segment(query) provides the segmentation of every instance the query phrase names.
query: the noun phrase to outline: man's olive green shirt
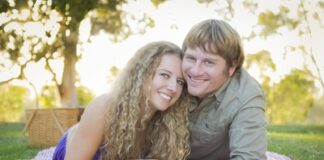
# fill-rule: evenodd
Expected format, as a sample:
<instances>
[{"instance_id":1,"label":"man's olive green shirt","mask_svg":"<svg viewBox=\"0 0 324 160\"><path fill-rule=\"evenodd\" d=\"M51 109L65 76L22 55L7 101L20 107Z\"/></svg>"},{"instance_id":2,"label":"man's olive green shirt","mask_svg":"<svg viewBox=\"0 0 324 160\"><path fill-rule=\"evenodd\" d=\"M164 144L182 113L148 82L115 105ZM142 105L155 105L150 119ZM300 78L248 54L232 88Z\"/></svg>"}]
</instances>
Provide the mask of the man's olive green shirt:
<instances>
[{"instance_id":1,"label":"man's olive green shirt","mask_svg":"<svg viewBox=\"0 0 324 160\"><path fill-rule=\"evenodd\" d=\"M189 126L190 132L190 142L191 152L189 158L191 160L244 160L265 160L266 158L265 154L267 146L266 128L267 124L265 117L265 103L263 91L257 81L252 77L243 69L237 72L229 79L212 95L205 98L199 103L198 99L193 99L192 104L189 109L190 114L189 118L190 122Z\"/></svg>"}]
</instances>

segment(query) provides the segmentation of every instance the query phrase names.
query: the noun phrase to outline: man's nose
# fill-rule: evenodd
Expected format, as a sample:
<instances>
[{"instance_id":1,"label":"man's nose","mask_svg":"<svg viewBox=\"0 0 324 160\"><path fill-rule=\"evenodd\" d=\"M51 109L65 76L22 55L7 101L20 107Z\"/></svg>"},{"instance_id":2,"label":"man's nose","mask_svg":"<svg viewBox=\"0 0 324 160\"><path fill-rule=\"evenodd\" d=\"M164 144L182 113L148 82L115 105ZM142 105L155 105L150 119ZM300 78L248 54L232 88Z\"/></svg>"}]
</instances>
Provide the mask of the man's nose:
<instances>
[{"instance_id":1,"label":"man's nose","mask_svg":"<svg viewBox=\"0 0 324 160\"><path fill-rule=\"evenodd\" d=\"M202 74L202 67L201 62L197 61L191 68L190 71L192 75L196 76Z\"/></svg>"}]
</instances>

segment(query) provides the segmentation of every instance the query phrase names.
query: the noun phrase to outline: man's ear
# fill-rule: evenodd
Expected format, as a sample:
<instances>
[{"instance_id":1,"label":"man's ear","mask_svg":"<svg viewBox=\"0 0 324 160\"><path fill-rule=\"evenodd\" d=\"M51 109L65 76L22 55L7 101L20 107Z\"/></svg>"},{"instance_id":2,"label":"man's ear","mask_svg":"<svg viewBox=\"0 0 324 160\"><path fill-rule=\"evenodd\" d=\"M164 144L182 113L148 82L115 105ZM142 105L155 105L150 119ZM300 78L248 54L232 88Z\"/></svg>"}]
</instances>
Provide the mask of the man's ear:
<instances>
[{"instance_id":1,"label":"man's ear","mask_svg":"<svg viewBox=\"0 0 324 160\"><path fill-rule=\"evenodd\" d=\"M234 66L230 67L228 71L229 75L230 78L234 73L236 69L236 68L237 67Z\"/></svg>"}]
</instances>

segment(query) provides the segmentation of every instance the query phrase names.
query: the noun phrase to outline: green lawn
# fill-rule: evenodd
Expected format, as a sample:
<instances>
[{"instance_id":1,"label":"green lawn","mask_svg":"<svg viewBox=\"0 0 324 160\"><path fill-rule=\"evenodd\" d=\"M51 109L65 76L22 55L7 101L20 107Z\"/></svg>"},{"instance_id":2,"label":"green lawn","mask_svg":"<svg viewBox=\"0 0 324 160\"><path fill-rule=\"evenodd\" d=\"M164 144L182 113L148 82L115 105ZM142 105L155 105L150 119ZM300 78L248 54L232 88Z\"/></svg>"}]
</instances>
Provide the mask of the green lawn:
<instances>
[{"instance_id":1,"label":"green lawn","mask_svg":"<svg viewBox=\"0 0 324 160\"><path fill-rule=\"evenodd\" d=\"M324 156L324 126L314 126L292 125L284 125L280 126L270 126L268 130L268 135L269 139L268 146L268 150L289 156L292 160L322 160ZM0 160L9 160L26 159L30 159L36 155L41 148L36 148L29 145L26 137L22 133L23 127L24 129L24 124L17 123L11 124L4 123L0 123Z\"/></svg>"},{"instance_id":2,"label":"green lawn","mask_svg":"<svg viewBox=\"0 0 324 160\"><path fill-rule=\"evenodd\" d=\"M268 150L283 154L289 157L294 160L323 160L324 154L324 126L316 126L294 125L283 125L281 126L270 126L268 130L268 139L269 137L268 146Z\"/></svg>"},{"instance_id":3,"label":"green lawn","mask_svg":"<svg viewBox=\"0 0 324 160\"><path fill-rule=\"evenodd\" d=\"M0 123L0 160L13 160L26 159L30 159L34 157L40 149L41 148L36 148L29 145L27 139L22 133L23 127L24 129L24 124L18 123L10 123L12 124L4 123Z\"/></svg>"}]
</instances>

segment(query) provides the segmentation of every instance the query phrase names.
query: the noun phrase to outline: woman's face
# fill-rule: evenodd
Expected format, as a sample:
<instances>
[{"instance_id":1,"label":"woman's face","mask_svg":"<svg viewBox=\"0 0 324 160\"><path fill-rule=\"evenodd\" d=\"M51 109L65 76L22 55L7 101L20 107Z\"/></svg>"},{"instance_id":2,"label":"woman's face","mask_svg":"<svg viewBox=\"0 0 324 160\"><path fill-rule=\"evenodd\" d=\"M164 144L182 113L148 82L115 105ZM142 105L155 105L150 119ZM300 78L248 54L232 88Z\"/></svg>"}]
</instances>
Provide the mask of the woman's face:
<instances>
[{"instance_id":1,"label":"woman's face","mask_svg":"<svg viewBox=\"0 0 324 160\"><path fill-rule=\"evenodd\" d=\"M182 75L181 66L181 60L178 56L169 54L165 55L163 55L160 63L155 72L155 74L151 82L150 87L148 91L149 101L151 104L154 110L164 111L165 110L176 102L180 96L185 82Z\"/></svg>"}]
</instances>

